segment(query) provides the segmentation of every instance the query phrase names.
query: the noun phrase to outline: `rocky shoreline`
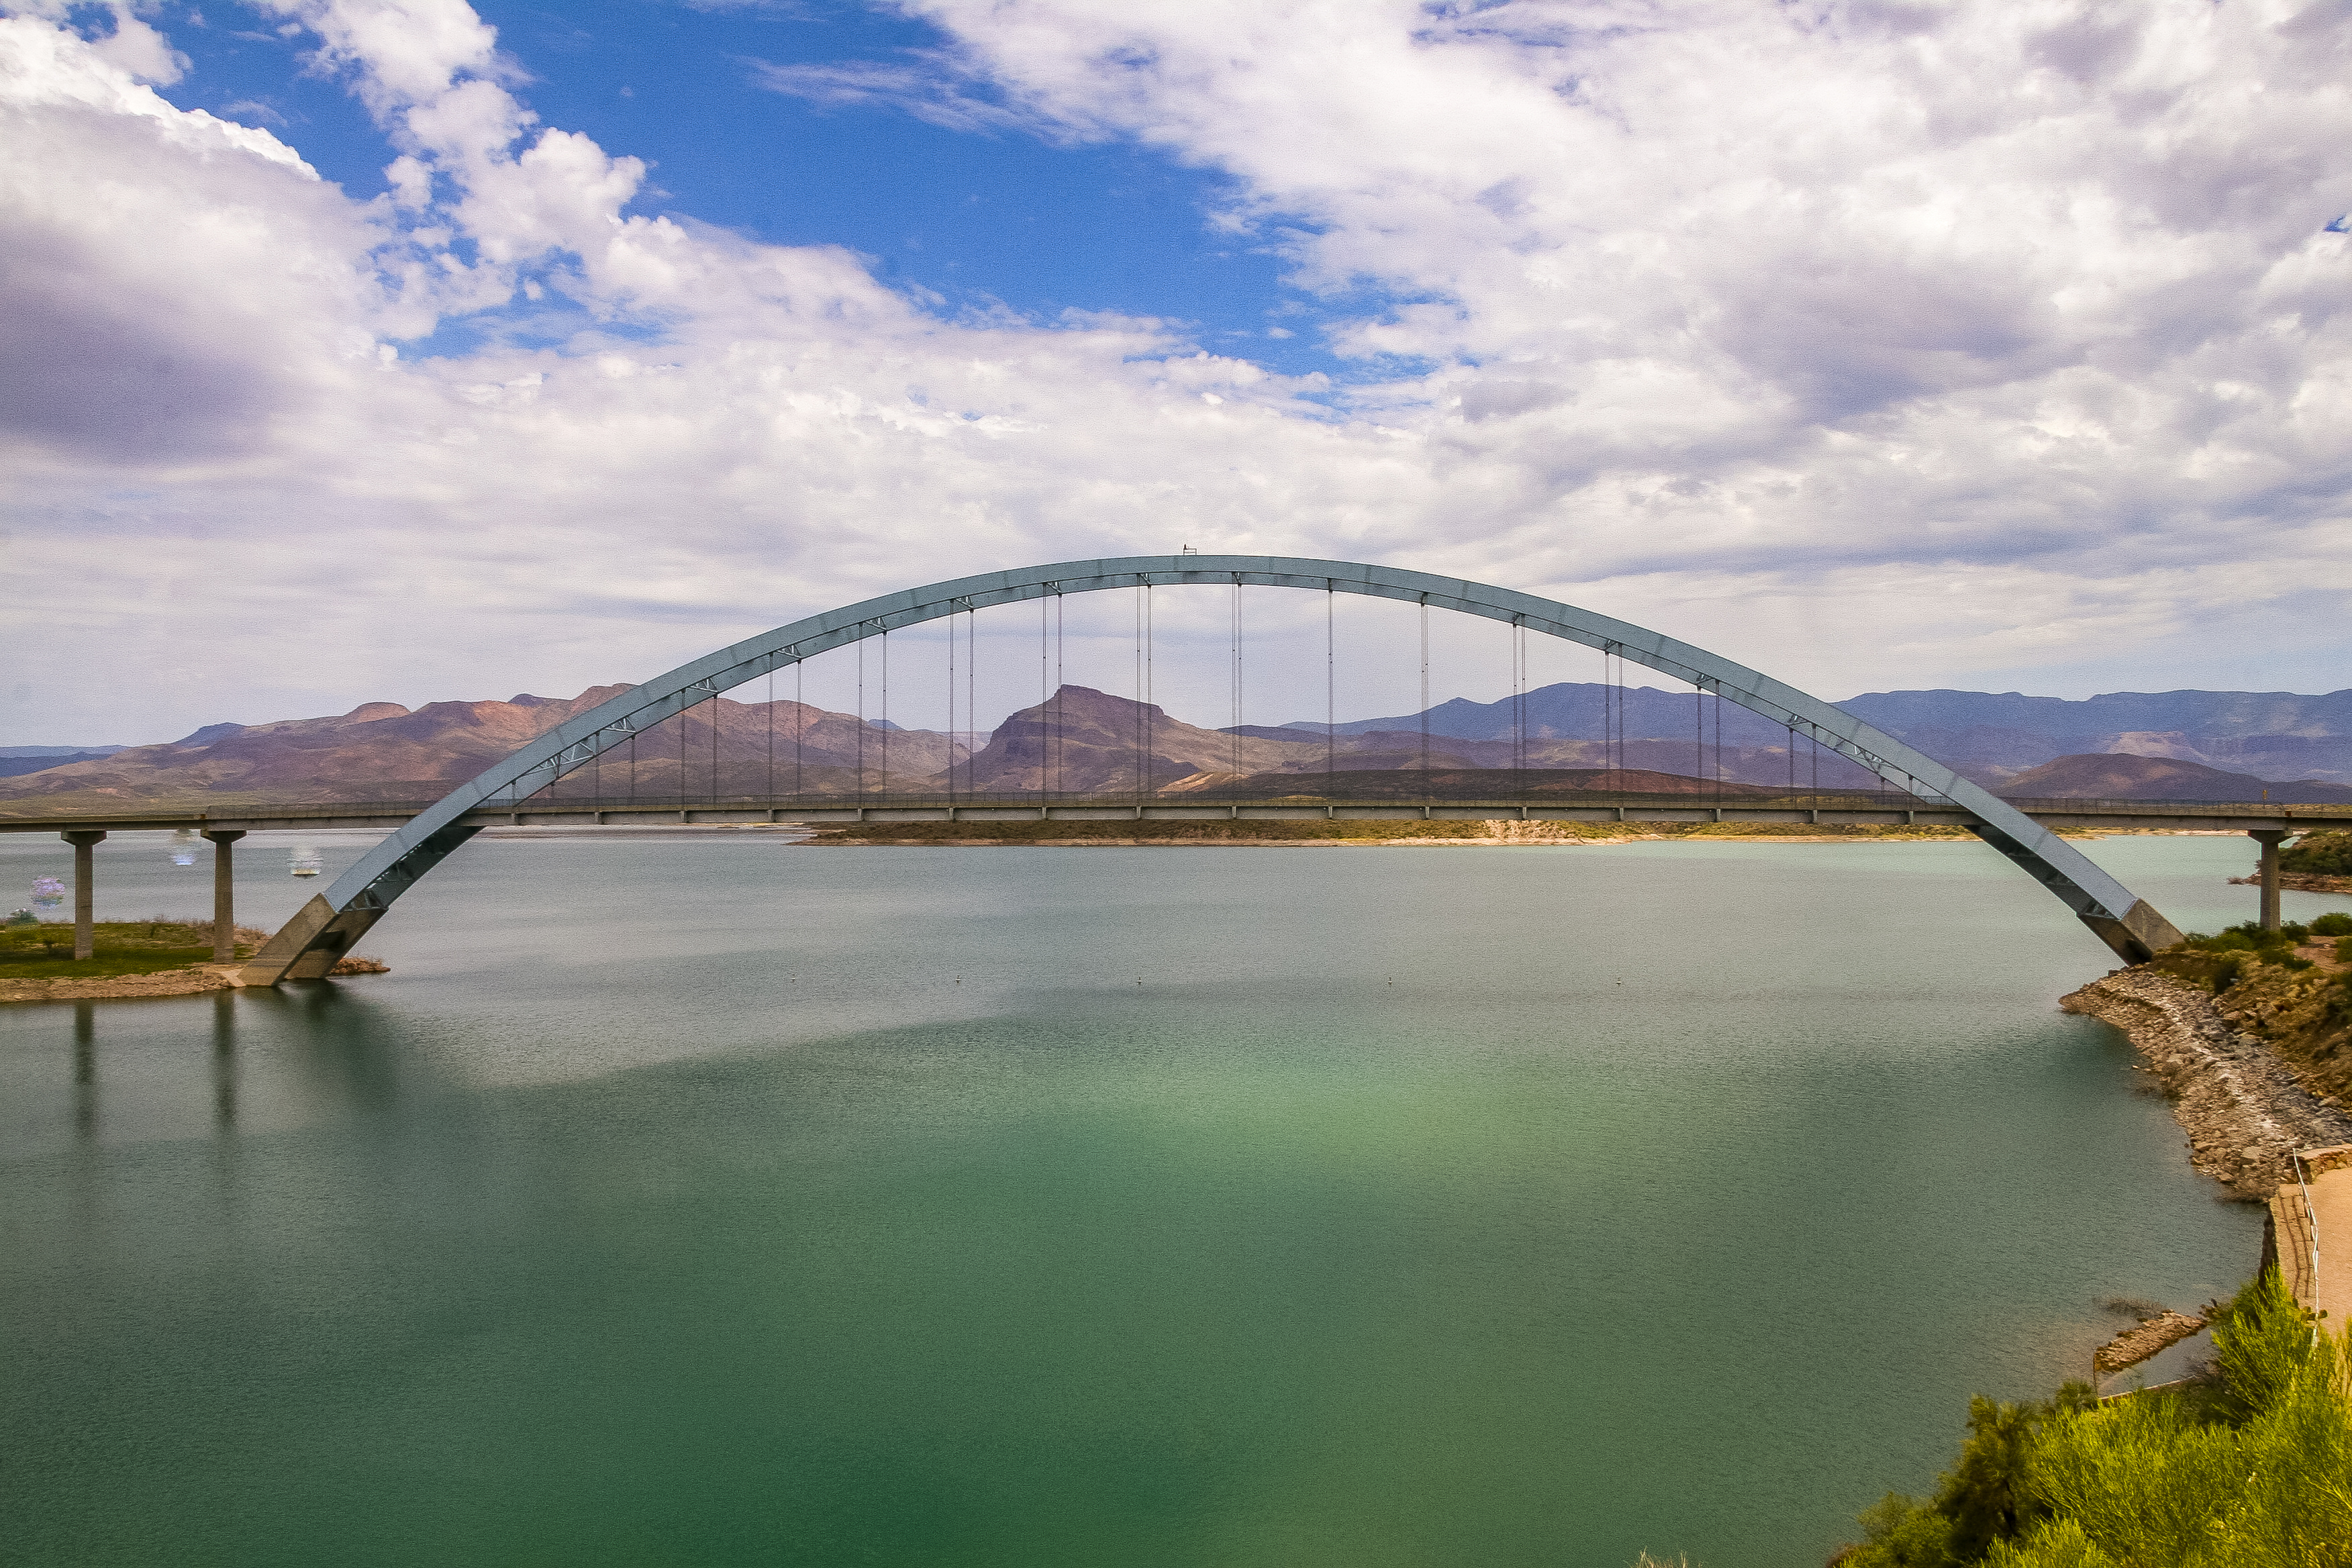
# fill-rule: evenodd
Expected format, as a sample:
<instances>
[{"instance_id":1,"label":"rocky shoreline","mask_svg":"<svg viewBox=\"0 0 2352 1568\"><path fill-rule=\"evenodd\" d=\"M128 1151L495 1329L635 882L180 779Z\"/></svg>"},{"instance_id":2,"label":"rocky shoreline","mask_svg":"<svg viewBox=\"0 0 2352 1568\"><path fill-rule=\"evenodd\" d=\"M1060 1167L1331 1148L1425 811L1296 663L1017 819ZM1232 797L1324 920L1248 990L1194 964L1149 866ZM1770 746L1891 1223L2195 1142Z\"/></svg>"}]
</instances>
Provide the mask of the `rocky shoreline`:
<instances>
[{"instance_id":1,"label":"rocky shoreline","mask_svg":"<svg viewBox=\"0 0 2352 1568\"><path fill-rule=\"evenodd\" d=\"M2304 872L2283 871L2278 878L2279 885L2284 889L2321 893L2352 894L2352 876L2339 876ZM2261 879L2259 874L2228 879L2232 885L2259 886Z\"/></svg>"},{"instance_id":2,"label":"rocky shoreline","mask_svg":"<svg viewBox=\"0 0 2352 1568\"><path fill-rule=\"evenodd\" d=\"M2246 1202L2267 1201L2281 1183L2294 1179L2289 1155L2297 1148L2352 1142L2352 1115L2332 1099L2313 1094L2267 1044L2230 1026L2210 995L2158 971L2143 967L2117 971L2062 998L2061 1010L2101 1019L2123 1030L2170 1101L2189 1142L2192 1164Z\"/></svg>"}]
</instances>

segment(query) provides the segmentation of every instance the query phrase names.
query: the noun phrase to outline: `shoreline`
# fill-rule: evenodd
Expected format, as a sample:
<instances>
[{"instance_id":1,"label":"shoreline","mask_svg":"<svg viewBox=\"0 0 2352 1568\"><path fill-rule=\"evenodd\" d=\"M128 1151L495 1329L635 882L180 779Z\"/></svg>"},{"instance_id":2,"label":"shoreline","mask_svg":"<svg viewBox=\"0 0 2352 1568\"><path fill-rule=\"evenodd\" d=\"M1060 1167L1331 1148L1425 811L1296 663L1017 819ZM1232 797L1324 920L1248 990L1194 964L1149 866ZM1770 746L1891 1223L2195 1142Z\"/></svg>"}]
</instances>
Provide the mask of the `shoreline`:
<instances>
[{"instance_id":1,"label":"shoreline","mask_svg":"<svg viewBox=\"0 0 2352 1568\"><path fill-rule=\"evenodd\" d=\"M2061 1011L2099 1019L2125 1032L2140 1060L2136 1068L2156 1079L2189 1141L2192 1167L2223 1184L2241 1202L2267 1202L2281 1184L2294 1179L2290 1155L2298 1148L2352 1142L2352 1113L2314 1093L2273 1047L2232 1026L2210 995L2151 968L2117 970L2061 998Z\"/></svg>"},{"instance_id":2,"label":"shoreline","mask_svg":"<svg viewBox=\"0 0 2352 1568\"><path fill-rule=\"evenodd\" d=\"M2278 885L2284 889L2352 896L2352 876L2337 876L2302 872L2283 871L2278 876ZM2231 885L2259 886L2261 881L2259 875L2229 878Z\"/></svg>"},{"instance_id":3,"label":"shoreline","mask_svg":"<svg viewBox=\"0 0 2352 1568\"><path fill-rule=\"evenodd\" d=\"M140 973L102 976L59 976L18 980L0 979L0 1005L9 1004L185 996L239 989L246 960L226 964L203 963ZM341 959L329 973L333 977L387 973L390 967L374 959L354 956Z\"/></svg>"},{"instance_id":4,"label":"shoreline","mask_svg":"<svg viewBox=\"0 0 2352 1568\"><path fill-rule=\"evenodd\" d=\"M1805 825L1802 831L1772 831L1761 825L1701 822L1620 824L1489 819L1462 821L1410 819L1330 820L1223 820L1165 824L1155 831L1137 832L1129 821L884 824L815 827L800 844L814 847L1249 847L1272 848L1577 847L1641 842L1863 843L1979 842L1968 829L1938 826L1858 825L1848 826Z\"/></svg>"}]
</instances>

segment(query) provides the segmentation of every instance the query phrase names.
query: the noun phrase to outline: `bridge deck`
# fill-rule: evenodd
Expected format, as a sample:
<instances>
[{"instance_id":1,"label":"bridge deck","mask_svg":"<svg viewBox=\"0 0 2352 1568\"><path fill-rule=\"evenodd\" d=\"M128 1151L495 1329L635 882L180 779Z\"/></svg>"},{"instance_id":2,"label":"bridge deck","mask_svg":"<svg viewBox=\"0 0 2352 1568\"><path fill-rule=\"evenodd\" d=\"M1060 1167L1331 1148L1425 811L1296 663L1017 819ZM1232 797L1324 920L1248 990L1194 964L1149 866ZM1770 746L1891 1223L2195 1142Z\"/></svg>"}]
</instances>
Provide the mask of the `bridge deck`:
<instances>
[{"instance_id":1,"label":"bridge deck","mask_svg":"<svg viewBox=\"0 0 2352 1568\"><path fill-rule=\"evenodd\" d=\"M1607 795L1574 801L1237 799L1076 800L1041 803L1034 797L951 801L942 797L872 797L865 802L794 798L644 803L531 800L476 809L458 819L463 826L940 822L1299 820L1516 820L1575 822L1737 823L1842 826L1973 826L1976 815L1950 804L1884 796L1800 796L1714 804L1690 796ZM430 803L242 805L205 811L127 809L110 813L0 816L0 832L197 830L396 829ZM2241 832L2352 826L2352 805L2019 799L2011 802L2044 826Z\"/></svg>"}]
</instances>

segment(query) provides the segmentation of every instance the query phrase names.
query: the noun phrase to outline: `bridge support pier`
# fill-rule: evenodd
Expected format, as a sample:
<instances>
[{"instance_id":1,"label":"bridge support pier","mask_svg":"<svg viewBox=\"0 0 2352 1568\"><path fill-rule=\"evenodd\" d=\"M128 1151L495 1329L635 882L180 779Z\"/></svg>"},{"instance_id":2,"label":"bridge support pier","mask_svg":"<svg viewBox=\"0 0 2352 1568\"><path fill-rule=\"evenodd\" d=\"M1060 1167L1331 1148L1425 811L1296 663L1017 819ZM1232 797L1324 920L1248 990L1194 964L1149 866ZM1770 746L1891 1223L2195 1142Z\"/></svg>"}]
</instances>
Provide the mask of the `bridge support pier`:
<instances>
[{"instance_id":1,"label":"bridge support pier","mask_svg":"<svg viewBox=\"0 0 2352 1568\"><path fill-rule=\"evenodd\" d=\"M105 830L85 829L61 832L60 837L74 847L74 960L86 961L94 955L94 846L108 837Z\"/></svg>"},{"instance_id":2,"label":"bridge support pier","mask_svg":"<svg viewBox=\"0 0 2352 1568\"><path fill-rule=\"evenodd\" d=\"M2248 836L2261 846L2258 878L2260 886L2260 903L2259 922L2262 930L2277 931L2282 925L2280 892L2279 846L2287 832L2277 829L2249 830Z\"/></svg>"},{"instance_id":3,"label":"bridge support pier","mask_svg":"<svg viewBox=\"0 0 2352 1568\"><path fill-rule=\"evenodd\" d=\"M234 900L232 845L246 835L244 830L205 829L201 836L215 844L215 856L214 872L214 963L232 963L235 957Z\"/></svg>"}]
</instances>

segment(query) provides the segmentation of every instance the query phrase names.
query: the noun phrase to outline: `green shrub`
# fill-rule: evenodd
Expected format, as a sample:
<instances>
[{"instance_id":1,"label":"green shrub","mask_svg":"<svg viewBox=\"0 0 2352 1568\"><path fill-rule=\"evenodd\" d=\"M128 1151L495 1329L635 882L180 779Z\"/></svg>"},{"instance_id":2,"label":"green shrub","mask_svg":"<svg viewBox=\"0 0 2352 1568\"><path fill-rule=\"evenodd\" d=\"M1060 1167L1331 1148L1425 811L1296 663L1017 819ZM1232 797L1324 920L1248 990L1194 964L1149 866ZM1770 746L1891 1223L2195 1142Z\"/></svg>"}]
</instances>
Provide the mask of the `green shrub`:
<instances>
[{"instance_id":1,"label":"green shrub","mask_svg":"<svg viewBox=\"0 0 2352 1568\"><path fill-rule=\"evenodd\" d=\"M1841 1561L1841 1568L1951 1568L1979 1562L1993 1544L2010 1539L2049 1511L2031 1489L2037 1434L2044 1425L2066 1412L2096 1408L2096 1394L2087 1383L2069 1382L2049 1401L2007 1404L1979 1395L1971 1398L1967 1436L1956 1464L1940 1478L1937 1494L1927 1502L1892 1492L1857 1517L1866 1538Z\"/></svg>"},{"instance_id":2,"label":"green shrub","mask_svg":"<svg viewBox=\"0 0 2352 1568\"><path fill-rule=\"evenodd\" d=\"M2252 959L2294 971L2312 968L2312 962L2294 951L2310 933L2310 928L2296 922L2285 922L2277 931L2264 931L2257 921L2244 921L2214 934L2193 932L2184 937L2180 944L2159 957L2156 966L2180 978L2220 993L2243 978L2243 963Z\"/></svg>"},{"instance_id":3,"label":"green shrub","mask_svg":"<svg viewBox=\"0 0 2352 1568\"><path fill-rule=\"evenodd\" d=\"M2352 915L2338 910L2321 915L2309 922L2309 931L2312 935L2338 938L2352 936Z\"/></svg>"},{"instance_id":4,"label":"green shrub","mask_svg":"<svg viewBox=\"0 0 2352 1568\"><path fill-rule=\"evenodd\" d=\"M2352 833L2339 830L2307 833L2280 851L2279 863L2282 870L2332 876L2352 875Z\"/></svg>"},{"instance_id":5,"label":"green shrub","mask_svg":"<svg viewBox=\"0 0 2352 1568\"><path fill-rule=\"evenodd\" d=\"M2123 1568L2088 1539L2079 1522L2072 1519L2057 1519L2036 1532L2026 1545L1998 1542L1984 1560L1989 1568Z\"/></svg>"},{"instance_id":6,"label":"green shrub","mask_svg":"<svg viewBox=\"0 0 2352 1568\"><path fill-rule=\"evenodd\" d=\"M2071 1384L2048 1405L2011 1405L1972 1400L1968 1443L1932 1502L1891 1494L1860 1517L1867 1540L1840 1559L1849 1568L1938 1568L1979 1563L1997 1568L2336 1568L2352 1560L2352 1383L2344 1340L2315 1331L2272 1269L2251 1281L2215 1317L2216 1380L2179 1389L2155 1390L2100 1405L2083 1384Z\"/></svg>"},{"instance_id":7,"label":"green shrub","mask_svg":"<svg viewBox=\"0 0 2352 1568\"><path fill-rule=\"evenodd\" d=\"M1934 1504L1892 1492L1856 1517L1864 1532L1864 1543L1846 1552L1840 1561L1840 1568L1953 1568L1965 1561L1952 1552L1953 1521L1939 1512Z\"/></svg>"},{"instance_id":8,"label":"green shrub","mask_svg":"<svg viewBox=\"0 0 2352 1568\"><path fill-rule=\"evenodd\" d=\"M2352 964L2352 935L2339 939L2336 944L2334 955L2337 963Z\"/></svg>"},{"instance_id":9,"label":"green shrub","mask_svg":"<svg viewBox=\"0 0 2352 1568\"><path fill-rule=\"evenodd\" d=\"M2179 945L2157 957L2153 966L2179 979L2218 994L2230 988L2241 978L2244 963L2254 955L2246 943L2233 937L2223 946L2221 939L2193 933Z\"/></svg>"},{"instance_id":10,"label":"green shrub","mask_svg":"<svg viewBox=\"0 0 2352 1568\"><path fill-rule=\"evenodd\" d=\"M2211 1334L2216 1352L2213 1363L2234 1403L2232 1414L2239 1418L2250 1417L2273 1404L2305 1360L2309 1350L2308 1322L2274 1269L2267 1269L2242 1287L2216 1320Z\"/></svg>"},{"instance_id":11,"label":"green shrub","mask_svg":"<svg viewBox=\"0 0 2352 1568\"><path fill-rule=\"evenodd\" d=\"M2271 1270L2249 1284L2221 1314L2214 1333L2223 1398L2217 1403L2158 1391L2112 1403L2094 1412L2056 1415L2032 1442L2028 1492L2049 1514L2027 1527L2019 1541L1993 1542L1981 1561L1996 1568L2307 1568L2343 1563L2352 1528L2352 1399L2343 1341L2315 1332Z\"/></svg>"}]
</instances>

